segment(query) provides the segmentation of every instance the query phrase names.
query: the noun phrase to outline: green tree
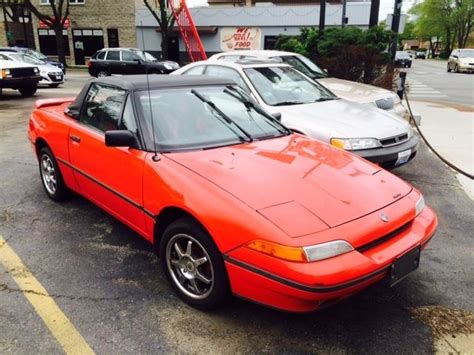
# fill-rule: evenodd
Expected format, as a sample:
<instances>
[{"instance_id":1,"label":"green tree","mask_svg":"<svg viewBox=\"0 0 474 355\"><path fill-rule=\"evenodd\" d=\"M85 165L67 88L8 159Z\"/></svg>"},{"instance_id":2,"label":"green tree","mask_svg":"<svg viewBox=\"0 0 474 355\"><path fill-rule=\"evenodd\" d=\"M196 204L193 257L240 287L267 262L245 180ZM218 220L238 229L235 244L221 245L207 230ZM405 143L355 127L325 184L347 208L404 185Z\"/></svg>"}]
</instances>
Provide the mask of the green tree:
<instances>
[{"instance_id":1,"label":"green tree","mask_svg":"<svg viewBox=\"0 0 474 355\"><path fill-rule=\"evenodd\" d=\"M49 0L49 7L43 6L41 12L38 7L32 4L31 0L24 0L23 2L37 18L54 31L59 61L66 65L65 50L63 34L64 25L69 15L69 0Z\"/></svg>"},{"instance_id":2,"label":"green tree","mask_svg":"<svg viewBox=\"0 0 474 355\"><path fill-rule=\"evenodd\" d=\"M417 16L414 32L420 38L430 40L430 46L433 53L435 52L437 44L431 38L441 38L444 46L444 55L449 55L455 45L461 48L465 46L469 37L472 32L474 9L474 0L425 0L411 9L411 12Z\"/></svg>"},{"instance_id":3,"label":"green tree","mask_svg":"<svg viewBox=\"0 0 474 355\"><path fill-rule=\"evenodd\" d=\"M145 5L150 12L158 23L161 33L161 39L162 59L166 61L169 57L169 38L174 27L175 23L175 19L172 12L168 5L168 0L143 0Z\"/></svg>"}]
</instances>

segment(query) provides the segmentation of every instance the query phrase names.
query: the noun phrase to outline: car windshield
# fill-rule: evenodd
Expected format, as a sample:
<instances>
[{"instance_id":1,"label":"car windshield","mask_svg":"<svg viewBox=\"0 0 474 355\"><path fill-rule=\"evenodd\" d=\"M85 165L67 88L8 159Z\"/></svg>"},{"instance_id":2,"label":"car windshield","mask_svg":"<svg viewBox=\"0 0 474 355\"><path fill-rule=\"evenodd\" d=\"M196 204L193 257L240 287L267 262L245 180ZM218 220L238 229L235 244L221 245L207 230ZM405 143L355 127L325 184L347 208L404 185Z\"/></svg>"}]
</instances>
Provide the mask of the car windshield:
<instances>
[{"instance_id":1,"label":"car windshield","mask_svg":"<svg viewBox=\"0 0 474 355\"><path fill-rule=\"evenodd\" d=\"M149 62L157 61L157 60L154 56L147 52L143 51L132 51L133 53L137 55L143 60Z\"/></svg>"},{"instance_id":2,"label":"car windshield","mask_svg":"<svg viewBox=\"0 0 474 355\"><path fill-rule=\"evenodd\" d=\"M290 132L271 116L254 103L244 91L234 86L230 87L207 87L189 88L145 91L138 94L138 100L145 122L154 122L147 128L154 133L154 143L157 150L163 152L204 149L236 144L286 135Z\"/></svg>"},{"instance_id":3,"label":"car windshield","mask_svg":"<svg viewBox=\"0 0 474 355\"><path fill-rule=\"evenodd\" d=\"M472 50L463 50L459 51L459 58L474 58L474 49Z\"/></svg>"},{"instance_id":4,"label":"car windshield","mask_svg":"<svg viewBox=\"0 0 474 355\"><path fill-rule=\"evenodd\" d=\"M25 54L15 53L10 54L10 56L16 61L22 62L30 64L39 65L45 64L44 62L33 57Z\"/></svg>"},{"instance_id":5,"label":"car windshield","mask_svg":"<svg viewBox=\"0 0 474 355\"><path fill-rule=\"evenodd\" d=\"M314 102L332 100L337 98L333 93L313 81L308 79L296 70L290 67L273 66L271 67L259 67L243 69L247 76L265 103L272 106L278 106L313 103Z\"/></svg>"},{"instance_id":6,"label":"car windshield","mask_svg":"<svg viewBox=\"0 0 474 355\"><path fill-rule=\"evenodd\" d=\"M310 77L314 79L318 79L328 77L327 73L326 73L315 64L309 59L304 56L300 55L291 55L287 56L283 56L279 57L283 62L292 66L301 72Z\"/></svg>"},{"instance_id":7,"label":"car windshield","mask_svg":"<svg viewBox=\"0 0 474 355\"><path fill-rule=\"evenodd\" d=\"M27 50L26 54L29 56L30 56L41 61L44 61L48 59L45 55L39 52L31 50Z\"/></svg>"},{"instance_id":8,"label":"car windshield","mask_svg":"<svg viewBox=\"0 0 474 355\"><path fill-rule=\"evenodd\" d=\"M404 59L409 59L410 57L408 53L406 52L397 52L396 55L397 58Z\"/></svg>"}]
</instances>

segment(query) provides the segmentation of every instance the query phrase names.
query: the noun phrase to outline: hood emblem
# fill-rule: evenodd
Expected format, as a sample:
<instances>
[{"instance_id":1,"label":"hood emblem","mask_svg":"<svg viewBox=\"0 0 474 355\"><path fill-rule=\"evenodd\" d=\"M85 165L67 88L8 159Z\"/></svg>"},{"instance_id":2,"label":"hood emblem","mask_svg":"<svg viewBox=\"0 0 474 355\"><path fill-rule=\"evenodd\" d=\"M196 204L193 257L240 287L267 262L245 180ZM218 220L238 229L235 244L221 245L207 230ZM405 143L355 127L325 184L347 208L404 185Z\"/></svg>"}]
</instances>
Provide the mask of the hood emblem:
<instances>
[{"instance_id":1,"label":"hood emblem","mask_svg":"<svg viewBox=\"0 0 474 355\"><path fill-rule=\"evenodd\" d=\"M381 213L379 217L382 221L386 223L389 222L390 218L389 216L384 213Z\"/></svg>"}]
</instances>

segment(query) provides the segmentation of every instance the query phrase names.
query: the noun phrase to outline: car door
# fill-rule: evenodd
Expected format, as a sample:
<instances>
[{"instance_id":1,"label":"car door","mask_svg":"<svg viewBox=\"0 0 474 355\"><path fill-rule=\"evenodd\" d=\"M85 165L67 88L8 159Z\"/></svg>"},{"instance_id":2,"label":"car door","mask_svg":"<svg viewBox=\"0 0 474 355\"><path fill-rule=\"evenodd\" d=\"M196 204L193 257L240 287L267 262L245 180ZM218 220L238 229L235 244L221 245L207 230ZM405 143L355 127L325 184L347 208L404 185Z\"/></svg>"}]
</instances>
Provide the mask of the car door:
<instances>
[{"instance_id":1,"label":"car door","mask_svg":"<svg viewBox=\"0 0 474 355\"><path fill-rule=\"evenodd\" d=\"M106 62L109 75L110 74L121 74L122 68L121 69L120 51L118 50L109 50L107 53Z\"/></svg>"},{"instance_id":2,"label":"car door","mask_svg":"<svg viewBox=\"0 0 474 355\"><path fill-rule=\"evenodd\" d=\"M122 72L121 74L127 75L131 75L144 73L143 64L142 66L141 60L138 56L134 54L130 51L122 51L121 58L121 62Z\"/></svg>"},{"instance_id":3,"label":"car door","mask_svg":"<svg viewBox=\"0 0 474 355\"><path fill-rule=\"evenodd\" d=\"M133 112L132 101L127 92L116 87L94 83L90 87L84 101L78 121L73 123L69 135L69 144L70 164L74 171L80 191L83 195L138 231L145 236L145 217L143 207L143 171L146 152L137 148L121 147L106 147L105 142L105 132L109 130L128 129L138 135L136 120Z\"/></svg>"}]
</instances>

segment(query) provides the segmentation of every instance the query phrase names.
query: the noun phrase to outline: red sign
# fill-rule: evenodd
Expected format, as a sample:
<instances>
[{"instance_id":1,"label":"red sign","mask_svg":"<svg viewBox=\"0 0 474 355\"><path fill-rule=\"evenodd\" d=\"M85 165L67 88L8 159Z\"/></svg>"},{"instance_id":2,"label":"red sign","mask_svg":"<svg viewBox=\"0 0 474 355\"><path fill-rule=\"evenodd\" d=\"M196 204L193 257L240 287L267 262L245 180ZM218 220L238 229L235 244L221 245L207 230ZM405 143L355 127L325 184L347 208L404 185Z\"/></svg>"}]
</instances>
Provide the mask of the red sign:
<instances>
[{"instance_id":1,"label":"red sign","mask_svg":"<svg viewBox=\"0 0 474 355\"><path fill-rule=\"evenodd\" d=\"M70 20L71 19L67 18L66 19L64 22L63 28L70 28ZM51 27L47 25L47 24L40 20L39 23L39 28L49 28Z\"/></svg>"}]
</instances>

